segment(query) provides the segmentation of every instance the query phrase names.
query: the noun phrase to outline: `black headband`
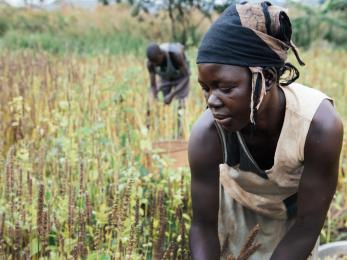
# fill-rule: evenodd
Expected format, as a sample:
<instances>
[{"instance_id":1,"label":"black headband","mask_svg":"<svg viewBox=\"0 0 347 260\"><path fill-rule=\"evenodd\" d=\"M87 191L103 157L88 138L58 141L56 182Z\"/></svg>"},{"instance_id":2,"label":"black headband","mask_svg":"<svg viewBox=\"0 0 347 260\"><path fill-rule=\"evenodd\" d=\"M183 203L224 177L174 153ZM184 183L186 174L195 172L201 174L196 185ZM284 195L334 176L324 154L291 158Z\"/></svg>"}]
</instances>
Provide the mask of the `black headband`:
<instances>
[{"instance_id":1,"label":"black headband","mask_svg":"<svg viewBox=\"0 0 347 260\"><path fill-rule=\"evenodd\" d=\"M244 5L233 5L226 9L223 13L211 27L205 35L199 47L197 59L197 63L213 63L226 64L251 67L263 66L283 66L285 62L287 50L291 47L289 45L267 34L266 31L269 27L269 15L268 11L264 14L262 5L255 5L248 4ZM254 14L251 18L248 16ZM264 24L261 26L258 24Z\"/></svg>"}]
</instances>

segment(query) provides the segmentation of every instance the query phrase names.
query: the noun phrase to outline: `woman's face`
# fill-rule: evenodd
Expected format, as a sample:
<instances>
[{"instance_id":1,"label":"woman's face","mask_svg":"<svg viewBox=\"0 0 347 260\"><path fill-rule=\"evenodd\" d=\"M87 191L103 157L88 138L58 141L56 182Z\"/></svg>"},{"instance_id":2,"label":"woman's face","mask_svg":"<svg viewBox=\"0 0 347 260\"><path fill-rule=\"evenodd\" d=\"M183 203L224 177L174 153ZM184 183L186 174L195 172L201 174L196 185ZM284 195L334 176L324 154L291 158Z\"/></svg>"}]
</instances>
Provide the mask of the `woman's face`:
<instances>
[{"instance_id":1,"label":"woman's face","mask_svg":"<svg viewBox=\"0 0 347 260\"><path fill-rule=\"evenodd\" d=\"M209 108L210 108L216 121L224 128L230 131L238 131L245 127L249 123L251 94L251 74L248 68L238 66L218 64L208 63L198 65L198 80L204 92L205 98Z\"/></svg>"}]
</instances>

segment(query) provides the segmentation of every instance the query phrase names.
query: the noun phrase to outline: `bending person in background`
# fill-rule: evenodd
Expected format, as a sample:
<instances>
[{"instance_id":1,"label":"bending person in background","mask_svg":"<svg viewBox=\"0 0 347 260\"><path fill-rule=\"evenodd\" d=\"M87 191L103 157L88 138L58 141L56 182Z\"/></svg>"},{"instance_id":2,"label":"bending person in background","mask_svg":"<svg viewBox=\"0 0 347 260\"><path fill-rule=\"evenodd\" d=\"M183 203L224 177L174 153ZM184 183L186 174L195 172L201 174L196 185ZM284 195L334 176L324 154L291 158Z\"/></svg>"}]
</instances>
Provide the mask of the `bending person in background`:
<instances>
[{"instance_id":1,"label":"bending person in background","mask_svg":"<svg viewBox=\"0 0 347 260\"><path fill-rule=\"evenodd\" d=\"M147 68L150 76L151 92L152 96L156 99L158 95L158 92L162 92L165 104L170 104L174 97L181 101L182 101L189 95L189 66L184 51L184 46L179 43L164 43L160 45L152 43L147 46ZM156 76L157 74L160 79L157 83Z\"/></svg>"},{"instance_id":2,"label":"bending person in background","mask_svg":"<svg viewBox=\"0 0 347 260\"><path fill-rule=\"evenodd\" d=\"M249 232L257 223L261 226L256 240L262 245L249 259L260 260L300 260L315 256L319 243L318 239L337 185L339 160L343 137L343 128L341 120L333 105L332 99L315 89L294 82L299 76L298 70L291 64L286 62L288 49L292 50L300 64L304 66L291 39L291 24L286 12L266 1L258 4L243 4L230 6L210 28L203 38L198 51L198 77L208 108L200 117L193 128L190 138L188 151L191 171L191 189L193 212L192 224L190 232L190 245L193 259L226 259L230 254L238 255Z\"/></svg>"},{"instance_id":3,"label":"bending person in background","mask_svg":"<svg viewBox=\"0 0 347 260\"><path fill-rule=\"evenodd\" d=\"M179 102L178 109L178 122L179 136L182 136L182 117L185 99L189 93L189 79L190 75L189 68L189 63L185 55L184 46L179 43L164 43L159 45L155 43L150 43L147 48L147 67L150 78L150 91L151 95L154 99L158 99L158 94L160 91L163 95L165 104L169 105L175 97ZM160 76L157 82L156 76Z\"/></svg>"}]
</instances>

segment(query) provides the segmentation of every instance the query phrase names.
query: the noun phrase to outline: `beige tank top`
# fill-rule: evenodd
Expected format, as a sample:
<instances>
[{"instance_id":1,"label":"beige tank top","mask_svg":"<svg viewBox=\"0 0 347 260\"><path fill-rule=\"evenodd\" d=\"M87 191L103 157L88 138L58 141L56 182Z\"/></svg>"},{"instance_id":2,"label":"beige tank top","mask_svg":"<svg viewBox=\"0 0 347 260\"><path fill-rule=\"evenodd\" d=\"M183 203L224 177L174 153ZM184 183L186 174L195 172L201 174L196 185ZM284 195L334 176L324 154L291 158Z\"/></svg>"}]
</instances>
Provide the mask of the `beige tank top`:
<instances>
[{"instance_id":1,"label":"beige tank top","mask_svg":"<svg viewBox=\"0 0 347 260\"><path fill-rule=\"evenodd\" d=\"M286 107L284 120L274 157L274 163L273 167L267 170L261 170L252 157L247 148L240 133L228 133L217 125L219 130L224 148L224 164L220 164L220 183L223 196L229 196L245 207L250 209L262 215L275 219L283 220L289 218L289 211L293 211L292 208L296 206L296 199L290 201L297 193L300 180L304 167L304 149L306 138L312 119L321 103L325 99L332 100L321 92L297 83L294 83L286 87L282 87L286 100ZM229 141L233 139L233 137L238 146L237 150Z\"/></svg>"}]
</instances>

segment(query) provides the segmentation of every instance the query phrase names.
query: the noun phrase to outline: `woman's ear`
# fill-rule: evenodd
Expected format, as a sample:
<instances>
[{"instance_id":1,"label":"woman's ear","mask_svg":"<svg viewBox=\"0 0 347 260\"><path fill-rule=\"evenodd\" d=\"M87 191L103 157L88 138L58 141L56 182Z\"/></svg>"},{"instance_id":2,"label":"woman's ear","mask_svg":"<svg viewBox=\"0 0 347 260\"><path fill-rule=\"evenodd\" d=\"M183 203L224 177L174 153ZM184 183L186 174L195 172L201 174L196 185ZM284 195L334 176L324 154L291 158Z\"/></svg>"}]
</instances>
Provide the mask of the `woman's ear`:
<instances>
[{"instance_id":1,"label":"woman's ear","mask_svg":"<svg viewBox=\"0 0 347 260\"><path fill-rule=\"evenodd\" d=\"M268 68L263 70L263 74L265 79L265 83L266 91L270 91L270 90L272 87L277 85L277 72L275 68Z\"/></svg>"}]
</instances>

